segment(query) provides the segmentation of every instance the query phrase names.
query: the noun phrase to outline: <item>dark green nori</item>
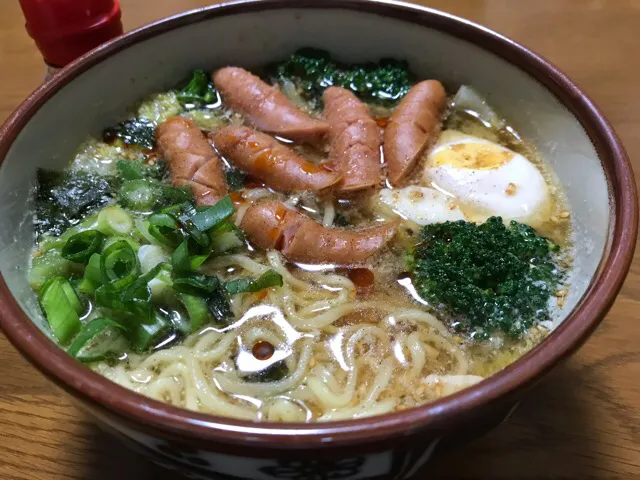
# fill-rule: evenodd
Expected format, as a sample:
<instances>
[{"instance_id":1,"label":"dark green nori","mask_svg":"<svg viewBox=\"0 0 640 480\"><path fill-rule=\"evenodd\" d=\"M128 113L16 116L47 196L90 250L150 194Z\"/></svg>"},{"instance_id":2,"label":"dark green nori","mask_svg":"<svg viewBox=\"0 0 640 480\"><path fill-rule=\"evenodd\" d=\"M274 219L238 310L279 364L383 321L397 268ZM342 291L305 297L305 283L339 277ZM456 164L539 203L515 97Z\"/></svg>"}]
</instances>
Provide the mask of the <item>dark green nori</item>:
<instances>
[{"instance_id":1,"label":"dark green nori","mask_svg":"<svg viewBox=\"0 0 640 480\"><path fill-rule=\"evenodd\" d=\"M38 169L35 202L36 206L35 229L38 236L47 233L58 236L62 234L66 229L76 224L93 212L113 201L115 193L112 179L85 172L80 170L69 170L61 172Z\"/></svg>"},{"instance_id":2,"label":"dark green nori","mask_svg":"<svg viewBox=\"0 0 640 480\"><path fill-rule=\"evenodd\" d=\"M147 120L142 118L135 118L126 120L104 130L103 135L103 141L110 144L118 138L122 139L125 144L130 145L137 145L149 150L153 149L155 142L155 128L154 124Z\"/></svg>"}]
</instances>

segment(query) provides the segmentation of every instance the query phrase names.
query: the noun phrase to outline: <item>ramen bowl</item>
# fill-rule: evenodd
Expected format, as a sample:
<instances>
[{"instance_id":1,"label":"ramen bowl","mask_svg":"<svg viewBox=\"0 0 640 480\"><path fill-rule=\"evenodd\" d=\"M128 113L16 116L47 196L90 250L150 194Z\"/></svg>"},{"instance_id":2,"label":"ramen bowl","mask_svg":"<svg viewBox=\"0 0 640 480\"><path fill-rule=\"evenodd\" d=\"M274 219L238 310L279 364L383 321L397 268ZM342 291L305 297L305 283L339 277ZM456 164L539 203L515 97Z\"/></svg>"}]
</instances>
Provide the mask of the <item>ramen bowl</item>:
<instances>
[{"instance_id":1,"label":"ramen bowl","mask_svg":"<svg viewBox=\"0 0 640 480\"><path fill-rule=\"evenodd\" d=\"M213 6L174 16L134 31L100 47L69 65L31 95L11 116L0 130L0 218L4 227L0 232L0 327L17 349L40 371L72 396L99 424L157 462L195 478L246 479L258 480L278 478L409 479L441 450L485 433L510 416L527 390L586 340L609 310L628 271L635 246L638 210L633 176L629 162L614 132L591 101L561 72L531 51L500 35L470 22L430 9L389 1L323 0L251 0ZM230 64L253 67L279 59L306 45L328 50L344 63L391 57L406 59L419 78L439 78L446 86L473 85L548 162L565 191L570 208L577 249L569 292L560 323L542 343L503 370L470 388L419 407L383 415L344 421L306 424L241 421L199 413L163 404L118 386L72 359L47 336L35 297L28 284L25 271L33 241L31 197L37 167L62 168L86 135L97 133L120 118L127 109L148 93L167 90L195 68L210 68Z\"/></svg>"}]
</instances>

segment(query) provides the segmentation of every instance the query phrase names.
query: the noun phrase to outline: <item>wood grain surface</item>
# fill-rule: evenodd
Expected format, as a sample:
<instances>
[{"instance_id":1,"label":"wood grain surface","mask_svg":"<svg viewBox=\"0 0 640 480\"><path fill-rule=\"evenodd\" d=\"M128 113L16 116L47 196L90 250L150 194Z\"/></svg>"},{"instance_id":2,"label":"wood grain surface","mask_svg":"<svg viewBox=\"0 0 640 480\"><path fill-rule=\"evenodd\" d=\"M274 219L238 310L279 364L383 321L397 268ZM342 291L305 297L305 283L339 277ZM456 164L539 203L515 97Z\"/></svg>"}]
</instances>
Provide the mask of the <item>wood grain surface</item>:
<instances>
[{"instance_id":1,"label":"wood grain surface","mask_svg":"<svg viewBox=\"0 0 640 480\"><path fill-rule=\"evenodd\" d=\"M575 357L555 370L530 396L513 418L490 435L435 462L420 478L492 480L497 479L640 479L640 262L635 262L622 292L600 329ZM419 2L481 23L519 41L551 60L587 91L617 129L636 168L640 172L640 43L640 0L435 0ZM96 427L70 400L44 379L0 335L0 480L83 480L176 478L131 452ZM45 70L39 54L25 32L17 0L0 0L0 122L41 82ZM207 0L121 0L125 29L127 30L176 12L209 4Z\"/></svg>"}]
</instances>

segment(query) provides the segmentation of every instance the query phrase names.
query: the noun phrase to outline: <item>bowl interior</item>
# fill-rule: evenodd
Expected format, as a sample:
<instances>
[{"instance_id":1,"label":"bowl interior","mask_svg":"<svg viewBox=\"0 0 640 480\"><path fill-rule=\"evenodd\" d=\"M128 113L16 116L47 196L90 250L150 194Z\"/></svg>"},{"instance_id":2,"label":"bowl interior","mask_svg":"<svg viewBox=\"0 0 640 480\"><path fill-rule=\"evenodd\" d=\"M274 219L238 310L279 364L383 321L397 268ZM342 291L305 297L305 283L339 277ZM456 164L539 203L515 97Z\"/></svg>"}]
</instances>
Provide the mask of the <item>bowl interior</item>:
<instances>
[{"instance_id":1,"label":"bowl interior","mask_svg":"<svg viewBox=\"0 0 640 480\"><path fill-rule=\"evenodd\" d=\"M0 270L12 293L29 317L42 328L44 323L25 276L33 240L31 197L37 167L62 168L70 161L75 150L88 134L98 135L103 128L122 118L130 107L147 94L168 89L187 76L190 69L201 68L211 71L223 65L259 66L284 57L300 47L312 46L329 50L338 59L346 62L372 60L387 57L406 59L419 77L439 79L452 91L461 84L473 84L525 139L532 143L551 166L565 190L571 208L577 248L571 290L559 321L569 313L586 291L605 251L611 214L607 179L595 149L578 120L552 93L524 71L479 45L440 31L398 19L360 11L341 9L298 9L286 8L219 17L196 14L197 22L169 30L156 29L152 35L99 61L56 92L40 107L13 142L0 169Z\"/></svg>"}]
</instances>

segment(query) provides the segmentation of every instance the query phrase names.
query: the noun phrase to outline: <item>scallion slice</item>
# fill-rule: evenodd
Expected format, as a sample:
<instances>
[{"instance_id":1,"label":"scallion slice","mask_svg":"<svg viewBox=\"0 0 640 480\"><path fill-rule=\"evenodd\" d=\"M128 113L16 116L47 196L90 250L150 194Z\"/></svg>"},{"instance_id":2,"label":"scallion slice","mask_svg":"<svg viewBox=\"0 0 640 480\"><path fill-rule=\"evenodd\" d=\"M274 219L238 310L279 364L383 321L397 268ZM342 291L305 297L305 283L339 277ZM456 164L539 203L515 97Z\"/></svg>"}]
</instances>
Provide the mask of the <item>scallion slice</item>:
<instances>
[{"instance_id":1,"label":"scallion slice","mask_svg":"<svg viewBox=\"0 0 640 480\"><path fill-rule=\"evenodd\" d=\"M67 351L70 355L84 362L98 361L104 359L108 352L104 351L97 355L87 352L80 354L86 347L91 345L95 339L102 335L106 330L111 329L126 330L124 326L117 322L107 317L100 317L91 320L82 326L82 328L70 346Z\"/></svg>"},{"instance_id":2,"label":"scallion slice","mask_svg":"<svg viewBox=\"0 0 640 480\"><path fill-rule=\"evenodd\" d=\"M189 256L188 241L184 240L175 250L172 255L172 267L175 274L180 275L188 274L191 270L191 266Z\"/></svg>"},{"instance_id":3,"label":"scallion slice","mask_svg":"<svg viewBox=\"0 0 640 480\"><path fill-rule=\"evenodd\" d=\"M173 279L173 287L177 292L191 295L202 296L206 296L214 292L219 286L219 281L216 276L196 275L188 275Z\"/></svg>"},{"instance_id":4,"label":"scallion slice","mask_svg":"<svg viewBox=\"0 0 640 480\"><path fill-rule=\"evenodd\" d=\"M157 183L143 179L125 181L119 192L119 203L126 207L139 211L149 211L155 206L159 199L160 193L160 189Z\"/></svg>"},{"instance_id":5,"label":"scallion slice","mask_svg":"<svg viewBox=\"0 0 640 480\"><path fill-rule=\"evenodd\" d=\"M225 290L231 295L236 294L250 292L257 292L263 289L283 285L283 280L281 275L274 270L270 269L264 273L257 279L251 279L245 278L228 281L224 285Z\"/></svg>"},{"instance_id":6,"label":"scallion slice","mask_svg":"<svg viewBox=\"0 0 640 480\"><path fill-rule=\"evenodd\" d=\"M172 248L176 247L181 243L183 236L177 223L171 215L164 213L157 213L159 214L154 214L149 217L149 226L148 230L150 235L151 235L162 244Z\"/></svg>"},{"instance_id":7,"label":"scallion slice","mask_svg":"<svg viewBox=\"0 0 640 480\"><path fill-rule=\"evenodd\" d=\"M128 329L129 333L128 335L131 346L135 351L140 353L148 350L158 345L160 341L168 337L172 329L171 323L158 312L148 321L141 321L132 326Z\"/></svg>"},{"instance_id":8,"label":"scallion slice","mask_svg":"<svg viewBox=\"0 0 640 480\"><path fill-rule=\"evenodd\" d=\"M215 205L198 209L191 219L193 223L200 231L205 232L215 227L222 222L230 218L235 210L231 198L227 195L217 202Z\"/></svg>"},{"instance_id":9,"label":"scallion slice","mask_svg":"<svg viewBox=\"0 0 640 480\"><path fill-rule=\"evenodd\" d=\"M62 248L61 254L63 258L74 262L86 264L94 253L99 252L105 236L98 230L87 230L71 236Z\"/></svg>"},{"instance_id":10,"label":"scallion slice","mask_svg":"<svg viewBox=\"0 0 640 480\"><path fill-rule=\"evenodd\" d=\"M100 257L100 267L102 283L110 289L115 290L123 289L133 283L139 275L139 267L137 257L134 251L127 241L121 240L108 246L103 252Z\"/></svg>"},{"instance_id":11,"label":"scallion slice","mask_svg":"<svg viewBox=\"0 0 640 480\"><path fill-rule=\"evenodd\" d=\"M201 297L185 294L179 294L178 297L185 308L189 317L190 329L188 333L192 333L198 330L210 321L210 312L206 300Z\"/></svg>"},{"instance_id":12,"label":"scallion slice","mask_svg":"<svg viewBox=\"0 0 640 480\"><path fill-rule=\"evenodd\" d=\"M109 236L118 235L128 235L133 229L134 225L133 220L129 214L122 208L118 206L111 206L105 208L98 213L97 227L102 233Z\"/></svg>"},{"instance_id":13,"label":"scallion slice","mask_svg":"<svg viewBox=\"0 0 640 480\"><path fill-rule=\"evenodd\" d=\"M82 305L69 281L63 277L53 277L46 282L41 288L39 297L40 303L53 333L60 343L64 345L70 341L78 332L81 328L81 323L79 319L79 315Z\"/></svg>"}]
</instances>

